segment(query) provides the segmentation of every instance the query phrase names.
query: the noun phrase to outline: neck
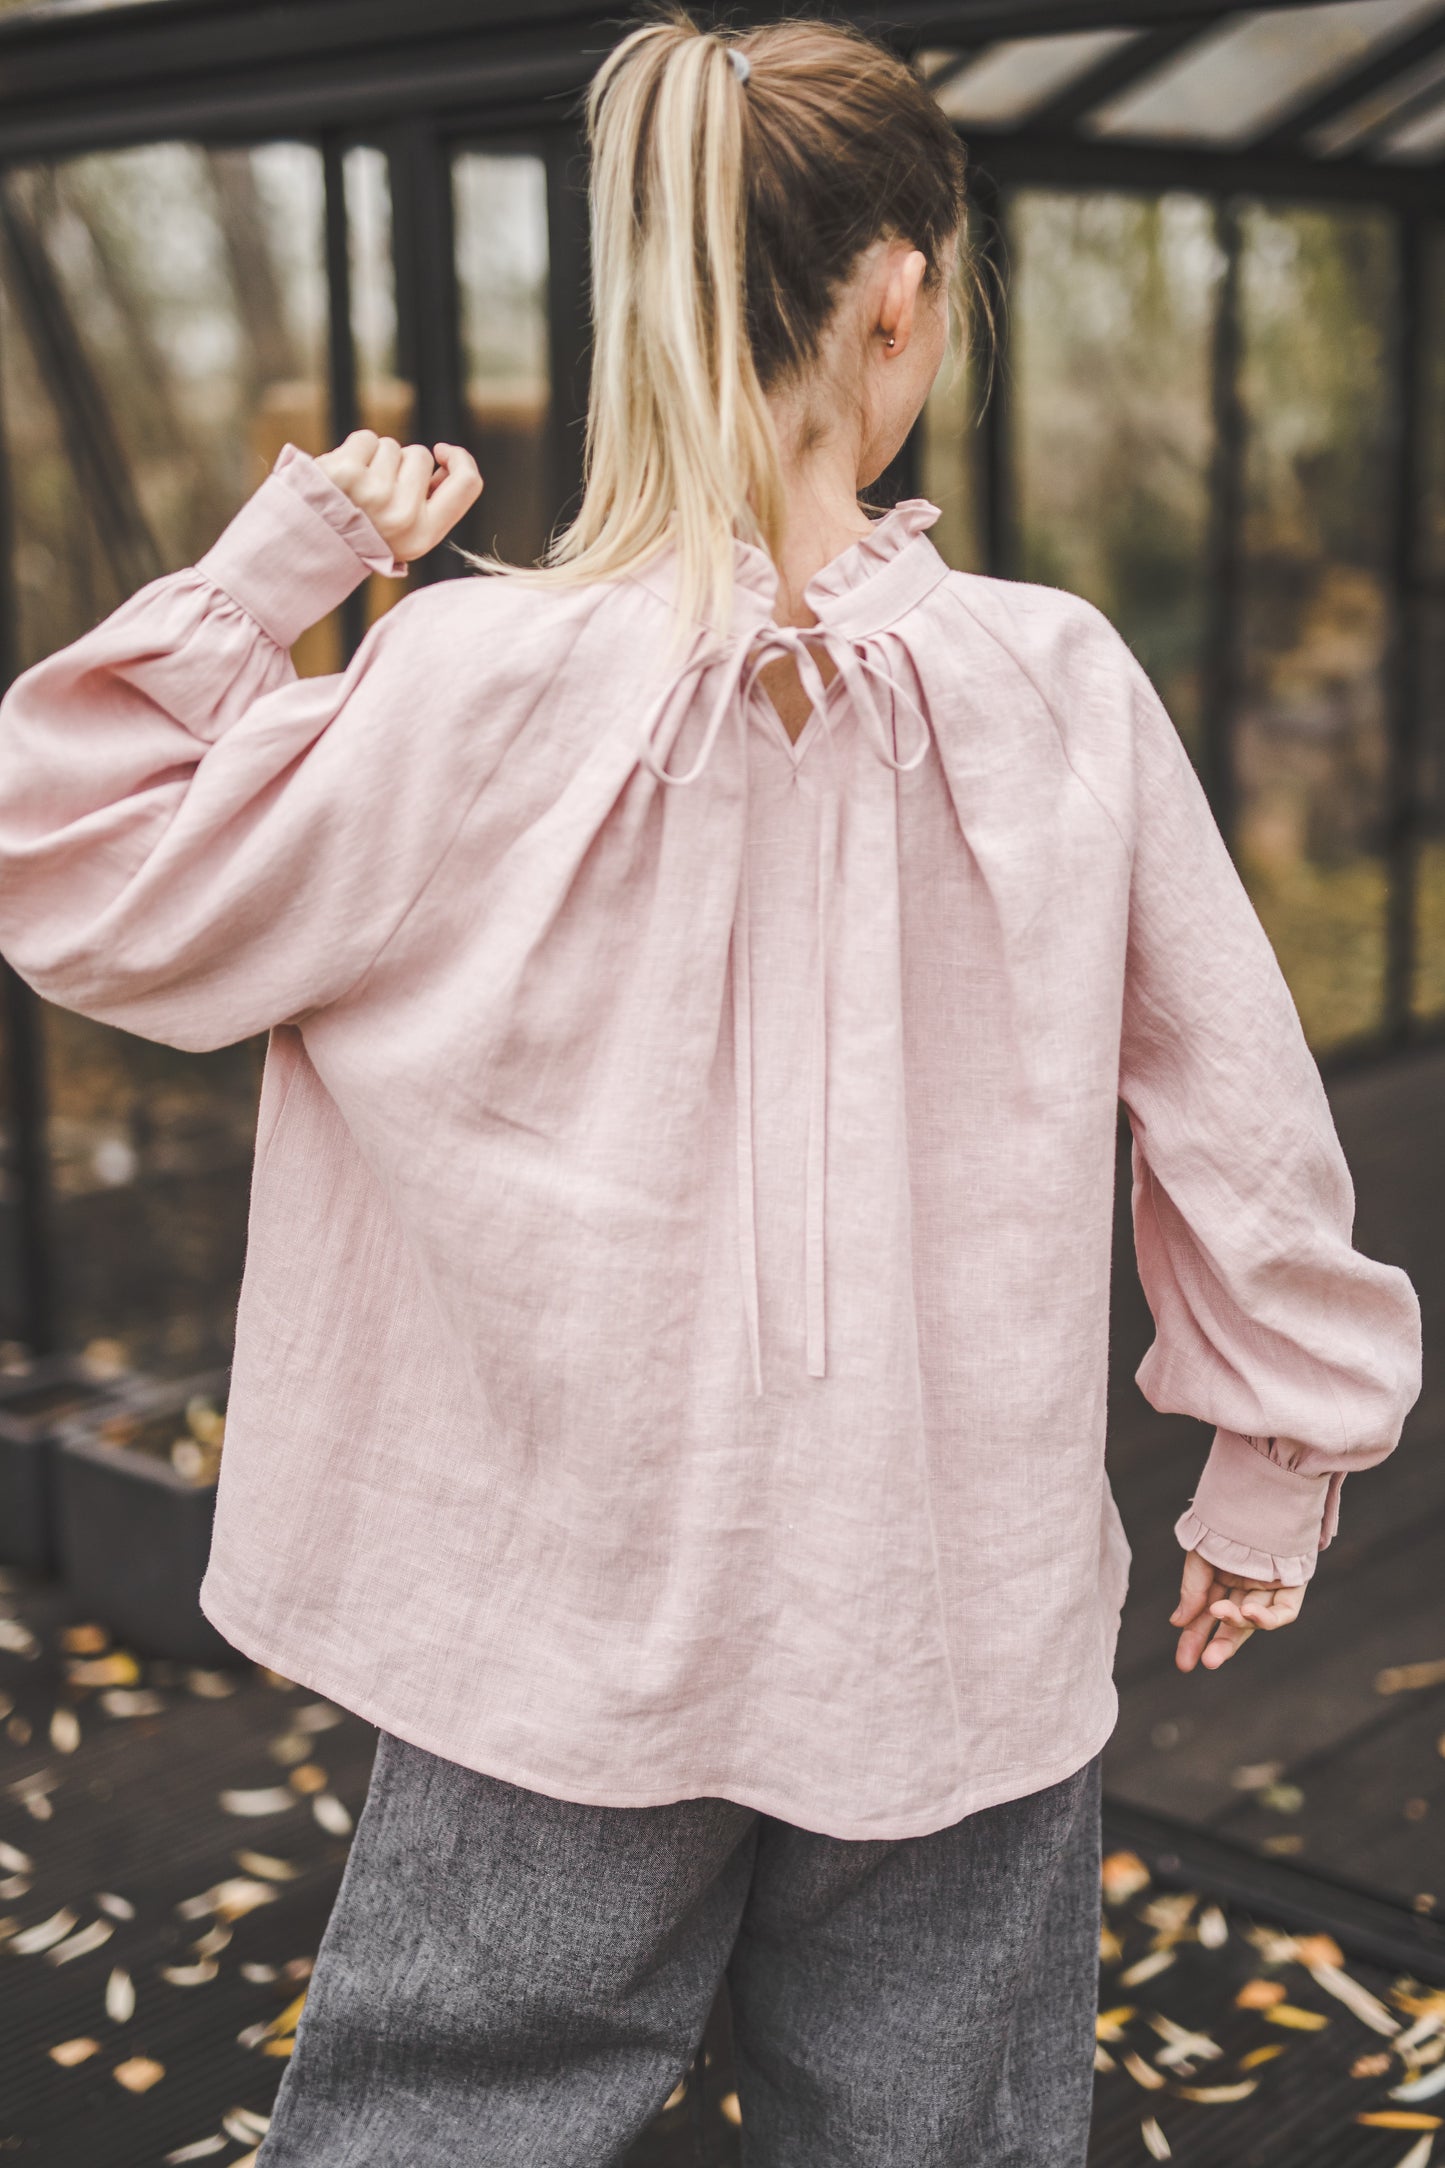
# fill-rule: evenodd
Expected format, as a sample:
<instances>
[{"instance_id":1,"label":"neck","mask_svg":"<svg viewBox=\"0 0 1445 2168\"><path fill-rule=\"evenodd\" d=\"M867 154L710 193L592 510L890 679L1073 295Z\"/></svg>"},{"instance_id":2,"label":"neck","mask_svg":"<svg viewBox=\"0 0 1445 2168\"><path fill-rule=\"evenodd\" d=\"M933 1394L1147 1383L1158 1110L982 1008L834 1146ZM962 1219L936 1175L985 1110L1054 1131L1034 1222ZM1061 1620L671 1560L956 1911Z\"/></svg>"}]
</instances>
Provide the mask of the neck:
<instances>
[{"instance_id":1,"label":"neck","mask_svg":"<svg viewBox=\"0 0 1445 2168\"><path fill-rule=\"evenodd\" d=\"M842 428L818 432L779 402L774 407L785 489L783 527L775 558L780 578L775 614L779 623L812 623L815 616L803 600L803 591L815 574L869 529L871 523L857 505L859 447Z\"/></svg>"}]
</instances>

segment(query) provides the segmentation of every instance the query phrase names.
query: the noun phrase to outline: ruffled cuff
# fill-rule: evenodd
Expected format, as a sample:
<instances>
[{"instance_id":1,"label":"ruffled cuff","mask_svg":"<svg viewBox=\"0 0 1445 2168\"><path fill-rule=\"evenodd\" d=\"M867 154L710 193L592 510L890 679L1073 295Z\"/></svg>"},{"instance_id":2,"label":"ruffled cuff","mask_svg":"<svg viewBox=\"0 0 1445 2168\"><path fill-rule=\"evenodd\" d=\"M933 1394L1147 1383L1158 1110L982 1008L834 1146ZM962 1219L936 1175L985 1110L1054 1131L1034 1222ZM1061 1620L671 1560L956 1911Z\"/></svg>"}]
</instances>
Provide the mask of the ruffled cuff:
<instances>
[{"instance_id":1,"label":"ruffled cuff","mask_svg":"<svg viewBox=\"0 0 1445 2168\"><path fill-rule=\"evenodd\" d=\"M1270 1455L1267 1442L1221 1429L1217 1432L1190 1506L1174 1525L1181 1547L1198 1550L1209 1563L1244 1576L1298 1587L1312 1577L1319 1551L1335 1532L1342 1471L1301 1474Z\"/></svg>"},{"instance_id":2,"label":"ruffled cuff","mask_svg":"<svg viewBox=\"0 0 1445 2168\"><path fill-rule=\"evenodd\" d=\"M396 558L371 521L308 454L287 441L266 478L195 567L240 604L278 646L289 649L301 634L342 602L371 571L397 578L407 576L407 563Z\"/></svg>"}]
</instances>

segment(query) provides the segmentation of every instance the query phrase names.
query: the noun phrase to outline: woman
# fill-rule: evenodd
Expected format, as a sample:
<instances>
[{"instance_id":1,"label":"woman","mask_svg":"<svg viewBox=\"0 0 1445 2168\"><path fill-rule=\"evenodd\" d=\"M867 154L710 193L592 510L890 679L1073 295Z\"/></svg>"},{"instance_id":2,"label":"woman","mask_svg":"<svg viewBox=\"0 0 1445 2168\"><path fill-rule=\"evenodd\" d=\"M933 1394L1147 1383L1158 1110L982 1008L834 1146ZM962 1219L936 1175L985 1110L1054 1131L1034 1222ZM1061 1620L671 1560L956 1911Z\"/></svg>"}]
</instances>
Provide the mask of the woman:
<instances>
[{"instance_id":1,"label":"woman","mask_svg":"<svg viewBox=\"0 0 1445 2168\"><path fill-rule=\"evenodd\" d=\"M22 675L0 708L0 942L46 998L169 1044L201 1050L270 1030L225 1457L204 1609L239 1649L379 1725L377 1767L262 2158L265 2168L613 2164L679 2081L724 1974L731 1987L746 2160L772 2168L1052 2168L1085 2160L1097 1979L1099 1754L1117 1715L1111 1666L1129 1554L1103 1469L1116 1105L1132 1118L1137 1250L1158 1333L1137 1377L1150 1402L1216 1426L1181 1538L1180 1664L1213 1666L1296 1614L1348 1471L1385 1456L1418 1389L1418 1308L1406 1277L1353 1251L1351 1184L1294 1007L1168 716L1125 642L1092 605L1057 589L948 572L919 499L872 520L857 505L914 422L942 357L965 194L960 145L911 71L867 40L813 23L729 38L669 17L625 38L591 91L596 339L585 502L543 568L427 585L379 618L343 674L297 681L287 647L373 569L396 576L446 534L481 486L466 454L356 434L320 460L291 447L201 562L150 584L74 645Z\"/></svg>"}]
</instances>

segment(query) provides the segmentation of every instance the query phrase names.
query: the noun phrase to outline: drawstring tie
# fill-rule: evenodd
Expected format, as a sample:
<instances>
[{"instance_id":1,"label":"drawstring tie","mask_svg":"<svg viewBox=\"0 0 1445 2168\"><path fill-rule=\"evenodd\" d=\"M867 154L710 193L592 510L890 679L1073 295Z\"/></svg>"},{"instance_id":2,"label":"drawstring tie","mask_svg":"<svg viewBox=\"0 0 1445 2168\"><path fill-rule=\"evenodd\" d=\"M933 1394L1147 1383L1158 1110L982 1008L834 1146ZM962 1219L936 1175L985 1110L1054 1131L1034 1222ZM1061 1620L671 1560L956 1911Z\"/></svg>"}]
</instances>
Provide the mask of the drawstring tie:
<instances>
[{"instance_id":1,"label":"drawstring tie","mask_svg":"<svg viewBox=\"0 0 1445 2168\"><path fill-rule=\"evenodd\" d=\"M805 1161L805 1334L807 1374L825 1376L825 1146L827 1090L827 940L837 859L840 813L837 745L826 710L828 692L813 648L822 648L832 660L879 759L898 773L912 772L927 755L930 731L926 716L907 690L864 653L861 641L819 624L805 628L768 624L753 631L721 658L715 649L687 664L656 701L643 725L641 759L658 781L683 787L696 781L707 766L727 715L732 714L739 725L745 786L743 851L732 933L733 1032L736 1087L739 1260L755 1395L762 1395L754 1166L752 1020L749 911L748 778L749 705L760 670L777 657L792 656L810 706L828 739L834 785L832 822L819 815L816 874L817 974L811 1007L808 1116ZM720 664L722 676L695 762L685 773L673 773L657 760L654 742L659 724L689 680ZM867 680L878 679L917 716L922 734L917 748L906 761L894 759L889 749L890 729Z\"/></svg>"}]
</instances>

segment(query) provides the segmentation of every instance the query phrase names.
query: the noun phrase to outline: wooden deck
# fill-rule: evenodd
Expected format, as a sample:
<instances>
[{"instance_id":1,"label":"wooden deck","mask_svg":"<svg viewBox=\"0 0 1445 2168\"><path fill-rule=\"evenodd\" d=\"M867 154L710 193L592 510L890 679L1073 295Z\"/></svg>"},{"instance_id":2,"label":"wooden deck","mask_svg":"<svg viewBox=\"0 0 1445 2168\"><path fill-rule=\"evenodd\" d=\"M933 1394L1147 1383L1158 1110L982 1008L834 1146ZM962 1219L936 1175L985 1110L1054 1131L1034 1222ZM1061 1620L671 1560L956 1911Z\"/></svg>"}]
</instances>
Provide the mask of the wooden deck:
<instances>
[{"instance_id":1,"label":"wooden deck","mask_svg":"<svg viewBox=\"0 0 1445 2168\"><path fill-rule=\"evenodd\" d=\"M1209 1433L1193 1422L1152 1412L1132 1378L1153 1331L1133 1267L1126 1151L1120 1153L1111 1385L1110 1473L1134 1555L1117 1663L1122 1715L1105 1757L1106 1788L1116 1797L1199 1825L1236 1842L1384 1892L1406 1907L1445 1907L1445 1686L1382 1694L1376 1680L1387 1669L1445 1659L1445 1379L1439 1355L1445 1304L1445 1053L1435 1051L1335 1080L1329 1092L1356 1187L1358 1247L1406 1269L1420 1293L1425 1331L1425 1386L1397 1451L1377 1469L1352 1475L1342 1490L1340 1531L1321 1561L1298 1622L1272 1637L1257 1633L1218 1675L1179 1674L1172 1660L1177 1636L1166 1622L1177 1594L1181 1554L1171 1531L1207 1449ZM1240 1788L1234 1773L1279 1763L1277 1788Z\"/></svg>"}]
</instances>

